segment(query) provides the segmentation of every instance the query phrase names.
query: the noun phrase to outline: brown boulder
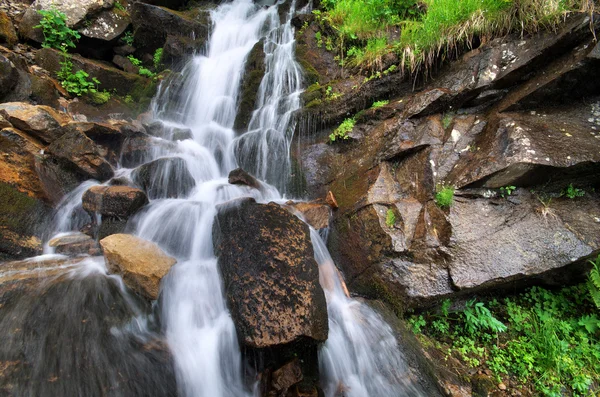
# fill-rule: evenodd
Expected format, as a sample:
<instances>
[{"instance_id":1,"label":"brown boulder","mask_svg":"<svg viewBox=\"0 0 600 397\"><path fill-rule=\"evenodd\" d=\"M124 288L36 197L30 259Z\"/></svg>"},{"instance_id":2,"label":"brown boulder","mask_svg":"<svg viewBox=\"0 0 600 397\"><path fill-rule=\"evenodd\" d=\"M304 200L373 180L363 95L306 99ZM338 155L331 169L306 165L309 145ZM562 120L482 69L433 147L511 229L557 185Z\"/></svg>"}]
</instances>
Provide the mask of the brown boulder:
<instances>
[{"instance_id":1,"label":"brown boulder","mask_svg":"<svg viewBox=\"0 0 600 397\"><path fill-rule=\"evenodd\" d=\"M102 182L111 178L114 174L112 167L105 159L107 152L94 143L91 139L87 137L82 133L76 130L71 130L60 137L47 147L46 151L52 156L75 170L75 171L88 179L95 179Z\"/></svg>"},{"instance_id":2,"label":"brown boulder","mask_svg":"<svg viewBox=\"0 0 600 397\"><path fill-rule=\"evenodd\" d=\"M241 343L251 348L266 348L284 345L304 339L307 346L326 339L328 331L327 309L324 294L319 284L318 267L314 257L308 226L277 204L258 204L252 199L242 199L220 206L213 228L214 244L226 291L227 300Z\"/></svg>"},{"instance_id":3,"label":"brown boulder","mask_svg":"<svg viewBox=\"0 0 600 397\"><path fill-rule=\"evenodd\" d=\"M47 143L50 143L59 138L62 133L59 127L68 121L68 117L55 111L55 110L47 106L37 106L22 102L0 103L0 114L14 126L19 129L26 132Z\"/></svg>"},{"instance_id":4,"label":"brown boulder","mask_svg":"<svg viewBox=\"0 0 600 397\"><path fill-rule=\"evenodd\" d=\"M155 300L158 298L160 282L164 276L166 276L172 266L176 263L175 259L167 255L155 244L131 235L123 234L114 234L99 241L108 265L111 272L121 274L125 283L132 289L148 299Z\"/></svg>"},{"instance_id":5,"label":"brown boulder","mask_svg":"<svg viewBox=\"0 0 600 397\"><path fill-rule=\"evenodd\" d=\"M305 221L316 230L324 229L329 227L329 223L331 211L330 206L316 202L298 202L296 203L291 201L286 203L286 206L289 206L293 213L297 211L301 214Z\"/></svg>"},{"instance_id":6,"label":"brown boulder","mask_svg":"<svg viewBox=\"0 0 600 397\"><path fill-rule=\"evenodd\" d=\"M91 213L98 213L104 216L127 218L136 212L145 205L148 204L148 199L145 193L138 189L125 186L93 186L85 192L82 198L83 209Z\"/></svg>"},{"instance_id":7,"label":"brown boulder","mask_svg":"<svg viewBox=\"0 0 600 397\"><path fill-rule=\"evenodd\" d=\"M271 385L273 389L279 393L286 395L285 394L290 387L302 381L303 377L302 370L297 358L282 367L273 372L272 377Z\"/></svg>"}]
</instances>

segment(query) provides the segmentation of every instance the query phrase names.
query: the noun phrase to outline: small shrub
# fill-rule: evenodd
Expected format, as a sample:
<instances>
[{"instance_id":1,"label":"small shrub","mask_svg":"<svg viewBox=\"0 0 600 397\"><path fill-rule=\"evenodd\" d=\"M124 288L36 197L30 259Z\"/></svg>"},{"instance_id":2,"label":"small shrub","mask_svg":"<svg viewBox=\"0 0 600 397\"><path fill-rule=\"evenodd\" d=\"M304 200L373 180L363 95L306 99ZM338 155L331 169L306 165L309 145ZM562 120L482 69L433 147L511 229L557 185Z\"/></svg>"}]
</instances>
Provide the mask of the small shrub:
<instances>
[{"instance_id":1,"label":"small shrub","mask_svg":"<svg viewBox=\"0 0 600 397\"><path fill-rule=\"evenodd\" d=\"M121 11L125 12L126 10L124 6L118 1L115 1L114 4L114 8L120 11Z\"/></svg>"},{"instance_id":2,"label":"small shrub","mask_svg":"<svg viewBox=\"0 0 600 397\"><path fill-rule=\"evenodd\" d=\"M133 65L139 68L138 73L139 75L147 77L152 78L156 76L156 73L153 72L147 68L143 66L141 60L137 59L133 55L129 55L127 58Z\"/></svg>"},{"instance_id":3,"label":"small shrub","mask_svg":"<svg viewBox=\"0 0 600 397\"><path fill-rule=\"evenodd\" d=\"M575 188L571 183L563 193L561 194L566 196L570 199L574 199L578 197L582 197L585 195L585 191L583 189Z\"/></svg>"},{"instance_id":4,"label":"small shrub","mask_svg":"<svg viewBox=\"0 0 600 397\"><path fill-rule=\"evenodd\" d=\"M62 68L57 72L57 76L65 90L69 93L78 96L85 94L97 92L97 86L100 82L95 78L89 79L89 74L83 70L79 70L73 73L73 65L68 54L63 50L63 60L60 64Z\"/></svg>"},{"instance_id":5,"label":"small shrub","mask_svg":"<svg viewBox=\"0 0 600 397\"><path fill-rule=\"evenodd\" d=\"M356 122L354 118L348 118L343 121L333 132L329 137L332 143L339 139L345 140L349 139L348 133L351 132L354 127Z\"/></svg>"},{"instance_id":6,"label":"small shrub","mask_svg":"<svg viewBox=\"0 0 600 397\"><path fill-rule=\"evenodd\" d=\"M68 47L74 48L76 45L76 41L80 38L80 34L76 31L68 27L67 22L67 18L65 14L55 9L48 10L40 10L36 11L42 16L40 23L33 28L42 28L44 39L42 46L45 48L49 48L60 49Z\"/></svg>"},{"instance_id":7,"label":"small shrub","mask_svg":"<svg viewBox=\"0 0 600 397\"><path fill-rule=\"evenodd\" d=\"M394 226L396 222L396 218L394 213L392 209L388 209L386 215L386 225L391 228L392 227Z\"/></svg>"},{"instance_id":8,"label":"small shrub","mask_svg":"<svg viewBox=\"0 0 600 397\"><path fill-rule=\"evenodd\" d=\"M130 31L126 31L122 37L121 38L122 41L127 45L132 46L134 41L133 33Z\"/></svg>"},{"instance_id":9,"label":"small shrub","mask_svg":"<svg viewBox=\"0 0 600 397\"><path fill-rule=\"evenodd\" d=\"M388 104L389 104L389 100L380 100L382 101L377 101L372 104L371 108L373 109L382 107Z\"/></svg>"},{"instance_id":10,"label":"small shrub","mask_svg":"<svg viewBox=\"0 0 600 397\"><path fill-rule=\"evenodd\" d=\"M157 48L153 56L153 64L156 70L160 66L163 54L163 48Z\"/></svg>"},{"instance_id":11,"label":"small shrub","mask_svg":"<svg viewBox=\"0 0 600 397\"><path fill-rule=\"evenodd\" d=\"M442 121L442 125L445 130L449 128L452 123L454 116L454 114L452 113L445 113L443 116Z\"/></svg>"},{"instance_id":12,"label":"small shrub","mask_svg":"<svg viewBox=\"0 0 600 397\"><path fill-rule=\"evenodd\" d=\"M438 191L435 196L435 201L438 206L442 208L448 208L452 205L454 196L454 191L455 191L454 187L450 186L442 186Z\"/></svg>"},{"instance_id":13,"label":"small shrub","mask_svg":"<svg viewBox=\"0 0 600 397\"><path fill-rule=\"evenodd\" d=\"M510 196L516 188L515 186L506 186L500 188L500 194L502 198L505 198L506 196Z\"/></svg>"}]
</instances>

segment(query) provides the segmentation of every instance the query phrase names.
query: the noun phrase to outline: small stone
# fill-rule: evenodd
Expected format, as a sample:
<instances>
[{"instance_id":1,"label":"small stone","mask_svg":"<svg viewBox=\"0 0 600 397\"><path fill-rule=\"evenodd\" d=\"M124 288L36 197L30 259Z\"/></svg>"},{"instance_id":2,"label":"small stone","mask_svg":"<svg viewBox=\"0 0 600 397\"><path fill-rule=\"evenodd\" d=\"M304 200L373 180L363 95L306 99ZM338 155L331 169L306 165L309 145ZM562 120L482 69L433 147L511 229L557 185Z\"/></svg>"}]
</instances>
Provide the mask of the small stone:
<instances>
[{"instance_id":1,"label":"small stone","mask_svg":"<svg viewBox=\"0 0 600 397\"><path fill-rule=\"evenodd\" d=\"M501 390L506 390L507 388L507 387L504 383L500 383L499 385L498 383L498 388Z\"/></svg>"}]
</instances>

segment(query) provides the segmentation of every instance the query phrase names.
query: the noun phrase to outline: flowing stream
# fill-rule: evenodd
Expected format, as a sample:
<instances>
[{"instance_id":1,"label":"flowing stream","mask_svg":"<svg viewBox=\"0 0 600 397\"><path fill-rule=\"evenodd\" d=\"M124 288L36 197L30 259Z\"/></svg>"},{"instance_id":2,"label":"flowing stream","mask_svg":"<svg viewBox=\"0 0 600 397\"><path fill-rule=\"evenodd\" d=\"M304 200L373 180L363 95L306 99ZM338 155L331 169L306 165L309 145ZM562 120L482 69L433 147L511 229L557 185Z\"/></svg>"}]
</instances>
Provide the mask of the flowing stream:
<instances>
[{"instance_id":1,"label":"flowing stream","mask_svg":"<svg viewBox=\"0 0 600 397\"><path fill-rule=\"evenodd\" d=\"M170 128L190 128L194 138L167 144L158 138L156 148L146 161L176 157L181 159L194 181L194 189L186 189L182 169L166 167L152 184L177 186L174 198L156 198L128 223L128 231L158 244L178 261L163 282L157 310L161 325L174 358L178 395L192 397L240 397L257 395L256 385L245 384L242 368L242 359L233 322L227 309L212 243L212 226L218 204L238 197L251 196L259 202L283 202L287 199L290 174L289 152L295 126L294 113L300 106L302 72L294 57L294 33L291 20L296 10L295 0L285 18L280 18L277 6L262 7L249 0L236 0L221 5L212 12L213 28L210 40L204 52L194 57L183 70L177 94L170 86L163 86L153 105L154 114ZM325 397L425 396L407 365L391 329L376 312L363 302L346 296L342 281L321 237L312 229L311 235L320 273L320 281L326 295L329 315L329 338L320 351L320 371ZM233 129L246 60L253 47L262 40L264 49L266 72L257 94L257 104L247 130L240 134ZM97 182L89 181L66 197L55 218L55 232L62 233L81 227L81 196L86 189ZM239 166L255 175L262 183L261 190L227 183L228 172ZM136 326L131 332L148 333L143 314L131 309ZM130 176L132 169L117 170L117 176ZM107 277L102 269L97 272Z\"/></svg>"}]
</instances>

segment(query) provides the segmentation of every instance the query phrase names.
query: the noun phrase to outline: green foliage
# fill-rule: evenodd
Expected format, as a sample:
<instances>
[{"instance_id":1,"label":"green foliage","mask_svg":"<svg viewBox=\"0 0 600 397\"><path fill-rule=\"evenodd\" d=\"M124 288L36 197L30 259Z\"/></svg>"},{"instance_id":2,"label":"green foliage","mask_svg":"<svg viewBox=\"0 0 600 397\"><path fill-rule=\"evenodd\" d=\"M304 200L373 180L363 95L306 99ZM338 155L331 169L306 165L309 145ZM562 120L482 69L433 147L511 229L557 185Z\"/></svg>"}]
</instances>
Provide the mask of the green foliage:
<instances>
[{"instance_id":1,"label":"green foliage","mask_svg":"<svg viewBox=\"0 0 600 397\"><path fill-rule=\"evenodd\" d=\"M570 199L574 199L578 197L582 197L585 195L585 191L583 189L575 188L571 183L560 195L564 195Z\"/></svg>"},{"instance_id":2,"label":"green foliage","mask_svg":"<svg viewBox=\"0 0 600 397\"><path fill-rule=\"evenodd\" d=\"M387 105L388 103L389 105L389 100L380 100L382 101L377 101L372 104L371 108L373 109L382 107Z\"/></svg>"},{"instance_id":3,"label":"green foliage","mask_svg":"<svg viewBox=\"0 0 600 397\"><path fill-rule=\"evenodd\" d=\"M333 132L329 137L331 144L337 140L345 140L349 139L348 133L351 132L354 127L356 122L354 118L348 118L343 121Z\"/></svg>"},{"instance_id":4,"label":"green foliage","mask_svg":"<svg viewBox=\"0 0 600 397\"><path fill-rule=\"evenodd\" d=\"M153 56L153 64L155 69L158 69L161 63L162 58L163 54L163 48L157 48Z\"/></svg>"},{"instance_id":5,"label":"green foliage","mask_svg":"<svg viewBox=\"0 0 600 397\"><path fill-rule=\"evenodd\" d=\"M596 308L600 310L600 254L595 261L589 261L593 266L588 277L587 287L591 298L594 303Z\"/></svg>"},{"instance_id":6,"label":"green foliage","mask_svg":"<svg viewBox=\"0 0 600 397\"><path fill-rule=\"evenodd\" d=\"M153 72L149 69L143 66L141 60L137 59L133 55L129 55L127 58L133 65L139 68L138 70L138 74L145 77L152 78L156 76L156 73Z\"/></svg>"},{"instance_id":7,"label":"green foliage","mask_svg":"<svg viewBox=\"0 0 600 397\"><path fill-rule=\"evenodd\" d=\"M386 215L386 225L391 228L392 227L394 226L396 222L396 218L393 210L392 209L388 209Z\"/></svg>"},{"instance_id":8,"label":"green foliage","mask_svg":"<svg viewBox=\"0 0 600 397\"><path fill-rule=\"evenodd\" d=\"M445 130L449 128L454 118L454 114L450 112L451 113L445 113L442 118L442 125Z\"/></svg>"},{"instance_id":9,"label":"green foliage","mask_svg":"<svg viewBox=\"0 0 600 397\"><path fill-rule=\"evenodd\" d=\"M413 316L408 320L415 334L423 333L435 339L440 346L447 346L447 354L456 356L472 367L488 367L499 383L506 375L525 386L532 385L539 395L552 396L592 396L600 391L600 385L597 381L600 377L600 320L597 309L587 293L588 286L582 284L554 292L537 287L511 298L505 298L502 302L492 301L488 303L469 301L462 311L449 312L449 306L445 301L440 311ZM600 256L593 264L596 270L600 265Z\"/></svg>"},{"instance_id":10,"label":"green foliage","mask_svg":"<svg viewBox=\"0 0 600 397\"><path fill-rule=\"evenodd\" d=\"M55 9L48 10L40 10L36 11L42 16L40 23L33 28L42 28L44 39L42 46L45 48L49 48L60 49L68 47L74 48L76 41L80 38L80 34L76 31L68 27L67 22L67 18L65 14Z\"/></svg>"},{"instance_id":11,"label":"green foliage","mask_svg":"<svg viewBox=\"0 0 600 397\"><path fill-rule=\"evenodd\" d=\"M132 46L134 41L134 37L132 32L127 30L121 38L122 41L126 44L130 46Z\"/></svg>"},{"instance_id":12,"label":"green foliage","mask_svg":"<svg viewBox=\"0 0 600 397\"><path fill-rule=\"evenodd\" d=\"M125 12L126 10L124 6L118 1L115 1L114 4L114 8L120 11L121 11Z\"/></svg>"},{"instance_id":13,"label":"green foliage","mask_svg":"<svg viewBox=\"0 0 600 397\"><path fill-rule=\"evenodd\" d=\"M89 79L89 74L83 70L79 70L73 73L73 65L69 55L63 50L63 60L60 64L62 68L57 72L57 76L65 90L69 93L78 96L85 94L97 92L97 86L100 82L95 78Z\"/></svg>"},{"instance_id":14,"label":"green foliage","mask_svg":"<svg viewBox=\"0 0 600 397\"><path fill-rule=\"evenodd\" d=\"M320 48L323 46L323 42L322 35L320 31L317 31L315 34L315 38L317 47Z\"/></svg>"},{"instance_id":15,"label":"green foliage","mask_svg":"<svg viewBox=\"0 0 600 397\"><path fill-rule=\"evenodd\" d=\"M454 196L454 191L455 191L454 187L450 186L440 186L435 196L435 201L438 206L442 208L448 208L452 205Z\"/></svg>"},{"instance_id":16,"label":"green foliage","mask_svg":"<svg viewBox=\"0 0 600 397\"><path fill-rule=\"evenodd\" d=\"M516 188L515 186L505 186L500 188L500 194L502 198L512 195L512 194Z\"/></svg>"},{"instance_id":17,"label":"green foliage","mask_svg":"<svg viewBox=\"0 0 600 397\"><path fill-rule=\"evenodd\" d=\"M325 91L326 99L331 101L339 98L344 94L340 93L333 92L333 88L330 86L328 86Z\"/></svg>"}]
</instances>

